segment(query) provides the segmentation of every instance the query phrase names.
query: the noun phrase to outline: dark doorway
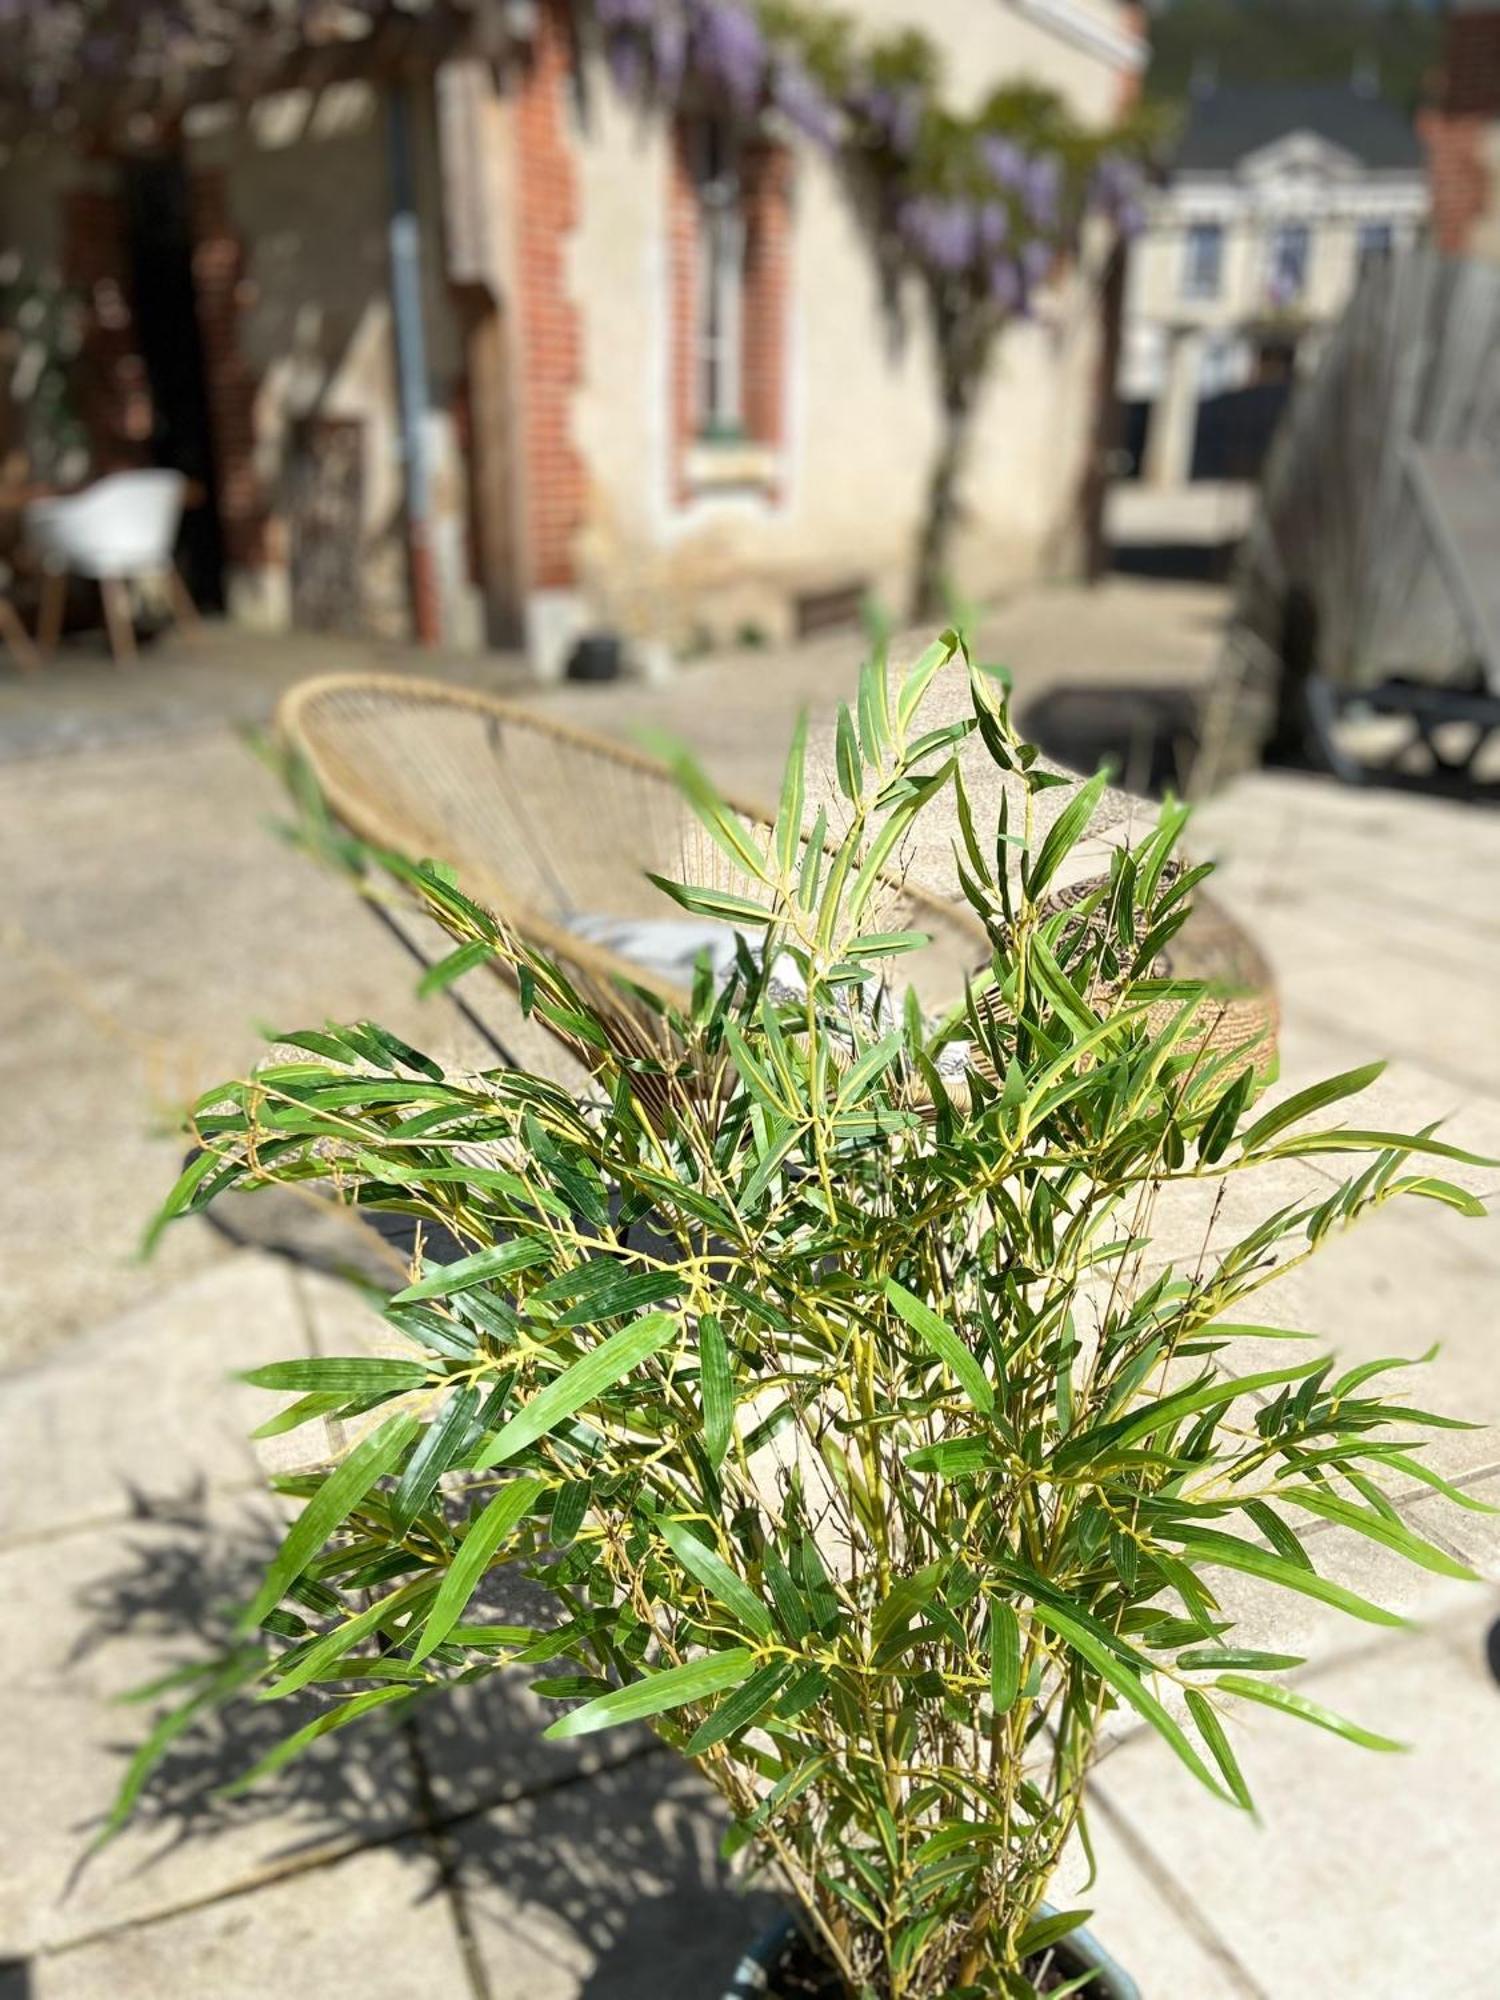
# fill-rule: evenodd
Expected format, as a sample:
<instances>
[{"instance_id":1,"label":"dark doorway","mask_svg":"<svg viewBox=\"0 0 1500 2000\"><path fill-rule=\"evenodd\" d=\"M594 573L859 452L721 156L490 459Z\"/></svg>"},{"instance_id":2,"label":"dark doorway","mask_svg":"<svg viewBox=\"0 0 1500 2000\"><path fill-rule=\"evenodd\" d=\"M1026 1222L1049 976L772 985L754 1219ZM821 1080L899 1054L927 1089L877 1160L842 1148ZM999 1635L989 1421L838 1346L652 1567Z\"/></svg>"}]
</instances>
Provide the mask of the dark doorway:
<instances>
[{"instance_id":1,"label":"dark doorway","mask_svg":"<svg viewBox=\"0 0 1500 2000\"><path fill-rule=\"evenodd\" d=\"M224 609L223 542L217 508L212 426L193 275L193 234L188 180L180 157L166 156L122 161L131 269L136 341L147 372L153 407L152 461L181 471L193 485L179 536L177 562L195 602L206 612Z\"/></svg>"}]
</instances>

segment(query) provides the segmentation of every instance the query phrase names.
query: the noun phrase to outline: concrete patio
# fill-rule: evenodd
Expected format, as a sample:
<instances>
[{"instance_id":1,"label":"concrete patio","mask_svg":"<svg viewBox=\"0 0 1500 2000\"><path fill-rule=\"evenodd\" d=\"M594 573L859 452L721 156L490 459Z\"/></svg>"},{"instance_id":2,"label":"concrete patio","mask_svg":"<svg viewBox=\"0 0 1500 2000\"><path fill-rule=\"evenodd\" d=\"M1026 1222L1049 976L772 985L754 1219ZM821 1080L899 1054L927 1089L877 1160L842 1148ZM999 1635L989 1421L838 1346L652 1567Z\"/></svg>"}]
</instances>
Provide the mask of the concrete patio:
<instances>
[{"instance_id":1,"label":"concrete patio","mask_svg":"<svg viewBox=\"0 0 1500 2000\"><path fill-rule=\"evenodd\" d=\"M12 1637L0 1724L0 2000L260 2000L267 1991L376 2000L713 2000L767 1905L745 1904L717 1862L715 1814L691 1776L635 1735L542 1746L523 1677L321 1747L246 1801L217 1805L207 1795L292 1726L285 1709L250 1711L181 1738L128 1833L92 1859L85 1852L145 1722L111 1698L210 1648L272 1540L272 1513L246 1433L265 1407L229 1373L294 1353L340 1353L367 1338L364 1311L338 1283L187 1224L143 1267L132 1248L178 1157L174 1107L255 1055L255 1030L372 1014L434 1050L463 1052L452 1013L414 999L412 966L346 892L269 834L277 792L228 725L262 719L286 679L364 656L321 645L259 652L213 634L197 660L163 654L137 692L74 661L77 681L0 686L0 1058L6 1198L0 1218L0 1593ZM1500 1691L1486 1670L1484 1636L1500 1609L1500 1519L1422 1499L1412 1518L1488 1579L1481 1588L1412 1571L1333 1528L1318 1538L1320 1566L1417 1621L1392 1635L1298 1602L1273 1627L1319 1700L1412 1744L1408 1756L1377 1758L1279 1717L1247 1717L1239 1735L1260 1821L1214 1807L1150 1734L1119 1732L1096 1780L1094 1926L1154 2000L1489 2000L1497 1990ZM1272 956L1284 1006L1283 1090L1384 1054L1370 1116L1408 1126L1451 1114L1449 1137L1500 1156L1500 817L1288 776L1259 776L1202 811L1196 846L1223 859L1220 887ZM1342 1241L1274 1294L1276 1323L1322 1331L1350 1360L1443 1346L1416 1398L1484 1424L1500 1423L1500 1229L1417 1203ZM695 740L724 782L766 793L796 707L823 712L848 688L856 647L843 636L787 655L741 655L692 670L667 689L560 690L538 697L606 730L646 720ZM1211 660L1219 601L1212 592L1115 586L1099 595L1036 591L995 616L985 650L1016 665L1022 700L1114 679L1190 687ZM1434 1462L1475 1496L1500 1504L1500 1434L1444 1432ZM1253 1629L1265 1604L1225 1587ZM1500 1172L1454 1175L1494 1192ZM1308 1167L1290 1190L1330 1183Z\"/></svg>"}]
</instances>

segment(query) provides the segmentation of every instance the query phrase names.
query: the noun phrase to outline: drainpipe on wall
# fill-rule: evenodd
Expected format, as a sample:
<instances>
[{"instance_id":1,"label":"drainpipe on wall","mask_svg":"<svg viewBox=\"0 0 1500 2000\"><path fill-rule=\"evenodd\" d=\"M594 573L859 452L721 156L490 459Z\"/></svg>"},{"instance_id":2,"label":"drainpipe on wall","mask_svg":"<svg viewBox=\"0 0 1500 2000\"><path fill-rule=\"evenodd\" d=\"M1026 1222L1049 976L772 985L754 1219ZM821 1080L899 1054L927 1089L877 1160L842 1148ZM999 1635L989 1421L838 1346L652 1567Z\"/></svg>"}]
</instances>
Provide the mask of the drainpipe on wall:
<instances>
[{"instance_id":1,"label":"drainpipe on wall","mask_svg":"<svg viewBox=\"0 0 1500 2000\"><path fill-rule=\"evenodd\" d=\"M418 642L431 647L441 643L441 609L431 537L431 508L427 458L428 376L422 305L421 243L412 165L410 102L405 86L397 84L388 91L389 248L408 555L413 621Z\"/></svg>"}]
</instances>

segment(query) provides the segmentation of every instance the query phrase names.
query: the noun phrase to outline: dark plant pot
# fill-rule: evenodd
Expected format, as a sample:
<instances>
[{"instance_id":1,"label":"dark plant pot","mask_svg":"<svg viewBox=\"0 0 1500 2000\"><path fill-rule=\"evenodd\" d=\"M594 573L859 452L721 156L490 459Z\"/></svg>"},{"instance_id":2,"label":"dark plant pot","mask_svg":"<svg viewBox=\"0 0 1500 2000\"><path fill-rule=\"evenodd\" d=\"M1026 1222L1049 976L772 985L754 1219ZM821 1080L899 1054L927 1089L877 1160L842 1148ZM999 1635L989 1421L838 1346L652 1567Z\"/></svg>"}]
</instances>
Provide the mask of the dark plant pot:
<instances>
[{"instance_id":1,"label":"dark plant pot","mask_svg":"<svg viewBox=\"0 0 1500 2000\"><path fill-rule=\"evenodd\" d=\"M622 648L618 634L607 631L595 631L579 638L567 663L567 679L580 682L609 682L619 677L622 665Z\"/></svg>"},{"instance_id":2,"label":"dark plant pot","mask_svg":"<svg viewBox=\"0 0 1500 2000\"><path fill-rule=\"evenodd\" d=\"M820 1966L794 1919L787 1917L768 1930L742 1960L722 2000L840 2000L837 1982ZM1091 1970L1094 1975L1089 1985L1080 1991L1080 2000L1142 2000L1138 1987L1088 1931L1079 1928L1051 1950L1054 1964L1065 1980ZM1044 1905L1041 1914L1053 1914Z\"/></svg>"}]
</instances>

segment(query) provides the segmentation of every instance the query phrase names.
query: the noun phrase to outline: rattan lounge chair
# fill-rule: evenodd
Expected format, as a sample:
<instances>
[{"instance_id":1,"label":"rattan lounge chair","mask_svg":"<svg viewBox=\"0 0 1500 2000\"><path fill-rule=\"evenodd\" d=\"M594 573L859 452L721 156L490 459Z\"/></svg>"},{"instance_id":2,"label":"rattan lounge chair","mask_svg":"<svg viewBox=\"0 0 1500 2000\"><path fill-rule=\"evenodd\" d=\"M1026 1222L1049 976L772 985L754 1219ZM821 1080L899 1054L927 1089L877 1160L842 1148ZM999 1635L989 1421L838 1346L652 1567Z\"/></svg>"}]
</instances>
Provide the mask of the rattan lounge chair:
<instances>
[{"instance_id":1,"label":"rattan lounge chair","mask_svg":"<svg viewBox=\"0 0 1500 2000\"><path fill-rule=\"evenodd\" d=\"M641 752L478 692L423 680L339 674L303 682L284 696L277 718L281 740L307 767L335 817L370 845L451 865L462 888L555 962L584 999L608 1019L621 1049L667 1057L662 1017L632 990L643 985L678 1008L690 1003L687 989L600 941L612 921L650 926L680 915L647 877L651 873L742 895L755 893L703 831L666 767ZM967 907L893 874L865 918L871 930L924 932L930 944L902 959L902 972L930 1014L962 1000L965 978L989 963L989 940ZM1250 989L1215 1013L1209 1036L1218 1045L1240 1044L1266 1025L1271 1002L1266 968L1238 928L1202 897L1172 949L1172 972ZM757 806L731 801L752 825L768 825L771 816ZM572 1053L587 1064L588 1047L568 1041Z\"/></svg>"}]
</instances>

